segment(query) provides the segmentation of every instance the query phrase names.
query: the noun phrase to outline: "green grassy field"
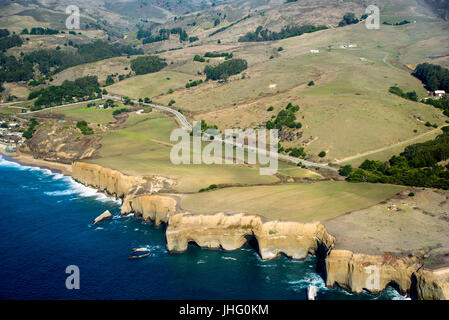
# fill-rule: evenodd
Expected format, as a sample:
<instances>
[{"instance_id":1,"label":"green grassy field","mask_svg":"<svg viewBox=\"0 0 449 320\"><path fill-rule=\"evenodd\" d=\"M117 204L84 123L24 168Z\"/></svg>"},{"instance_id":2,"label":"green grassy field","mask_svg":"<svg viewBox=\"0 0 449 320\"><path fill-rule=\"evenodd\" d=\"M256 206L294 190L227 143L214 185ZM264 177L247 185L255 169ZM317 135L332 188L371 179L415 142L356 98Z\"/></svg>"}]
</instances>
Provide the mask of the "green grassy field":
<instances>
[{"instance_id":1,"label":"green grassy field","mask_svg":"<svg viewBox=\"0 0 449 320\"><path fill-rule=\"evenodd\" d=\"M135 98L152 97L167 93L169 89L177 90L175 89L185 88L185 84L190 80L198 80L200 77L178 72L168 71L160 71L160 72L138 76L124 80L108 87L107 89L109 93L123 95Z\"/></svg>"},{"instance_id":2,"label":"green grassy field","mask_svg":"<svg viewBox=\"0 0 449 320\"><path fill-rule=\"evenodd\" d=\"M316 155L323 150L327 152L326 162L338 161L346 157L392 145L417 136L431 130L423 125L427 121L441 125L447 119L440 111L426 105L403 99L388 93L389 86L397 85L407 91L415 91L422 97L428 96L420 81L413 77L403 64L416 64L422 61L433 47L429 46L427 51L413 51L416 55L402 55L416 44L434 43L440 49L442 23L430 21L424 22L418 19L417 23L399 27L382 26L380 30L373 32L366 30L364 24L328 30L279 41L271 46L281 46L285 49L273 59L250 64L246 79L233 81L220 86L199 88L190 95L181 91L174 95L180 107L194 112L197 119L203 119L222 128L239 127L253 127L255 123L260 124L268 120L289 102L300 105L301 109L297 116L303 124L303 138L284 145L289 146L304 146L313 161L321 161ZM238 51L246 54L261 48L255 45ZM340 49L343 44L357 44L355 48ZM320 54L309 54L310 49L320 49ZM265 112L269 105L274 105L274 112ZM312 79L316 85L309 88L306 84ZM425 34L430 33L438 36L429 39ZM415 116L423 117L424 122L418 121ZM266 55L270 54L269 48L265 48Z\"/></svg>"},{"instance_id":3,"label":"green grassy field","mask_svg":"<svg viewBox=\"0 0 449 320\"><path fill-rule=\"evenodd\" d=\"M258 167L243 165L173 165L170 160L170 153L173 143L169 139L171 131L177 126L173 119L162 114L152 115L132 115L128 120L124 128L104 133L99 157L88 161L107 167L116 169L128 174L146 176L155 174L177 179L178 182L175 189L180 192L195 192L212 184L238 184L246 185L271 183L279 181L275 176L260 176Z\"/></svg>"},{"instance_id":4,"label":"green grassy field","mask_svg":"<svg viewBox=\"0 0 449 320\"><path fill-rule=\"evenodd\" d=\"M83 104L64 107L42 111L42 112L38 114L53 114L64 115L65 118L78 121L80 120L84 120L90 123L108 124L109 123L115 121L112 115L114 109L96 109L93 107L87 109L87 103ZM96 101L97 105L105 102ZM123 104L118 104L118 108L123 107Z\"/></svg>"},{"instance_id":5,"label":"green grassy field","mask_svg":"<svg viewBox=\"0 0 449 320\"><path fill-rule=\"evenodd\" d=\"M332 218L348 212L371 206L392 196L405 188L398 186L374 184L353 184L345 182L318 182L309 184L293 184L269 186L259 186L239 188L229 188L210 192L187 195L182 201L182 208L195 213L240 212L259 214L271 219L276 219L305 222L310 221L320 221Z\"/></svg>"}]
</instances>

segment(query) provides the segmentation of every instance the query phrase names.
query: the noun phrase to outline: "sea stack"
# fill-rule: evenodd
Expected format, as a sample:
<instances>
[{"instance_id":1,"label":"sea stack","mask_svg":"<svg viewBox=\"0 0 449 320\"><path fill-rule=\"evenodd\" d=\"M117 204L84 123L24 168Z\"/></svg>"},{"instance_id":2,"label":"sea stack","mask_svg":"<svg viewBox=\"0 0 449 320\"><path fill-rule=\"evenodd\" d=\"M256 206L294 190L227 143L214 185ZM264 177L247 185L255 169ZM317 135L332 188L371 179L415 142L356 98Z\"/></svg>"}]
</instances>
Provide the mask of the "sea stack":
<instances>
[{"instance_id":1,"label":"sea stack","mask_svg":"<svg viewBox=\"0 0 449 320\"><path fill-rule=\"evenodd\" d=\"M100 215L93 221L93 225L95 225L105 220L112 218L112 214L108 211L110 210L106 210L105 212Z\"/></svg>"}]
</instances>

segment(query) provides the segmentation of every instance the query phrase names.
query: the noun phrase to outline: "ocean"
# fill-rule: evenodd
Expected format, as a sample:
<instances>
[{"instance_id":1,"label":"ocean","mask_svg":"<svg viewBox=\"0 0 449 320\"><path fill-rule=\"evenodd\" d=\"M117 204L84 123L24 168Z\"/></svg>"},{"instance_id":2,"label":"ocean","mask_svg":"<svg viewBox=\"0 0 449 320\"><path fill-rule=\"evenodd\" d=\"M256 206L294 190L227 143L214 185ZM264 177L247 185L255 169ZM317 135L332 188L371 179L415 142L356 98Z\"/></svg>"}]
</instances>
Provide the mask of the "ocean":
<instances>
[{"instance_id":1,"label":"ocean","mask_svg":"<svg viewBox=\"0 0 449 320\"><path fill-rule=\"evenodd\" d=\"M192 245L185 254L169 254L165 248L165 228L147 224L131 216L119 217L120 202L73 181L70 177L44 169L18 164L0 154L0 299L215 299L276 299L305 300L308 285L316 285L319 289L317 300L406 299L390 287L379 295L364 293L358 295L350 294L338 288L326 288L320 275L316 273L316 257L310 256L302 261L294 261L284 257L274 261L262 261L256 252L248 245L238 251L228 252L205 250ZM66 267L76 265L80 271L80 289L68 290L66 286ZM153 255L142 259L128 260L132 248L145 247L152 249ZM94 218L108 209L114 218L95 226L91 224Z\"/></svg>"}]
</instances>

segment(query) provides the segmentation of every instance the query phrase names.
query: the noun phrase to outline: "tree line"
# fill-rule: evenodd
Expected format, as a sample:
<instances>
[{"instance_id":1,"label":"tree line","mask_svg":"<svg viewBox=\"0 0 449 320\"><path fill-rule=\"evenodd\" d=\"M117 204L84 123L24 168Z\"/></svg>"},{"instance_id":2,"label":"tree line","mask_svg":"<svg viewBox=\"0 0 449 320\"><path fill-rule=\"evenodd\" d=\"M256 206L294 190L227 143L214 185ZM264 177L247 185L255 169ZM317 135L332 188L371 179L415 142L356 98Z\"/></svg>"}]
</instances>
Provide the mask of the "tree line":
<instances>
[{"instance_id":1,"label":"tree line","mask_svg":"<svg viewBox=\"0 0 449 320\"><path fill-rule=\"evenodd\" d=\"M226 61L215 66L211 66L209 65L205 67L204 72L206 75L206 80L217 80L221 79L226 80L230 76L238 74L247 69L248 65L246 60L242 59L233 59Z\"/></svg>"},{"instance_id":2,"label":"tree line","mask_svg":"<svg viewBox=\"0 0 449 320\"><path fill-rule=\"evenodd\" d=\"M165 67L167 66L167 64L164 59L163 59L158 56L142 56L144 57L139 57L131 61L131 66L132 70L137 74L135 75L140 75L159 71Z\"/></svg>"},{"instance_id":3,"label":"tree line","mask_svg":"<svg viewBox=\"0 0 449 320\"><path fill-rule=\"evenodd\" d=\"M449 70L440 66L427 63L423 63L418 65L412 75L416 77L424 83L427 89L431 91L442 90L449 92Z\"/></svg>"},{"instance_id":4,"label":"tree line","mask_svg":"<svg viewBox=\"0 0 449 320\"><path fill-rule=\"evenodd\" d=\"M23 43L23 41L20 36L16 35L10 35L12 36L1 37L0 40L0 49L3 53L4 52L9 49L15 47L20 47Z\"/></svg>"},{"instance_id":5,"label":"tree line","mask_svg":"<svg viewBox=\"0 0 449 320\"><path fill-rule=\"evenodd\" d=\"M152 31L147 29L148 30L139 29L137 33L137 38L138 40L142 40L142 44L144 44L163 41L165 40L169 40L170 36L170 34L178 34L180 42L188 41L189 39L187 32L183 29L178 27L179 28L165 29L160 29L158 34L154 35L153 35ZM190 42L192 42L198 40L198 38L194 39L193 37Z\"/></svg>"},{"instance_id":6,"label":"tree line","mask_svg":"<svg viewBox=\"0 0 449 320\"><path fill-rule=\"evenodd\" d=\"M30 100L37 98L34 103L33 111L57 105L61 105L67 103L75 102L74 98L81 100L91 100L101 96L101 90L96 76L85 76L87 77L80 78L73 81L66 80L59 86L52 86L31 92L28 98Z\"/></svg>"},{"instance_id":7,"label":"tree line","mask_svg":"<svg viewBox=\"0 0 449 320\"><path fill-rule=\"evenodd\" d=\"M9 82L26 81L34 77L33 68L36 65L41 75L49 76L56 73L73 66L97 61L127 54L128 55L143 54L143 50L134 48L128 45L114 44L110 44L99 40L93 43L79 45L75 52L71 52L67 51L46 49L34 51L17 59L13 56L8 57L4 54L0 52L0 82L4 81Z\"/></svg>"},{"instance_id":8,"label":"tree line","mask_svg":"<svg viewBox=\"0 0 449 320\"><path fill-rule=\"evenodd\" d=\"M386 162L371 160L366 160L360 165L358 169L352 172L350 166L345 166L342 172L347 176L347 181L354 182L387 183L410 186L440 188L445 190L449 189L449 165L443 166L437 163L449 159L449 126L443 128L443 133L433 140L408 146L399 156L393 156L390 160Z\"/></svg>"},{"instance_id":9,"label":"tree line","mask_svg":"<svg viewBox=\"0 0 449 320\"><path fill-rule=\"evenodd\" d=\"M270 41L279 40L291 37L299 36L306 33L311 33L329 28L323 25L319 26L307 25L300 26L292 25L288 25L290 26L285 26L278 32L271 31L260 26L253 32L249 32L242 36L237 40L240 42L251 42Z\"/></svg>"}]
</instances>

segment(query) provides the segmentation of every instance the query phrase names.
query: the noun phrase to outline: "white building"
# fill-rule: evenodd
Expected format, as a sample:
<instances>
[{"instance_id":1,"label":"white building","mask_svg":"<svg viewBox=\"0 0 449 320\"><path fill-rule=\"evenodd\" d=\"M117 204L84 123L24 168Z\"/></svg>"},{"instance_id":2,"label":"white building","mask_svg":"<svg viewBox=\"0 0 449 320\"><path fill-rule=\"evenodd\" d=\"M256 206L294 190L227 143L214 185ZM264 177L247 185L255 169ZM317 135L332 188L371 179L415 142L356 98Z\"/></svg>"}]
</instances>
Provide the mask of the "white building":
<instances>
[{"instance_id":1,"label":"white building","mask_svg":"<svg viewBox=\"0 0 449 320\"><path fill-rule=\"evenodd\" d=\"M446 94L447 93L443 90L438 90L434 91L434 96L438 98L444 97Z\"/></svg>"},{"instance_id":2,"label":"white building","mask_svg":"<svg viewBox=\"0 0 449 320\"><path fill-rule=\"evenodd\" d=\"M311 51L310 49L310 53L315 54L319 53L320 51L316 49L312 49Z\"/></svg>"}]
</instances>

